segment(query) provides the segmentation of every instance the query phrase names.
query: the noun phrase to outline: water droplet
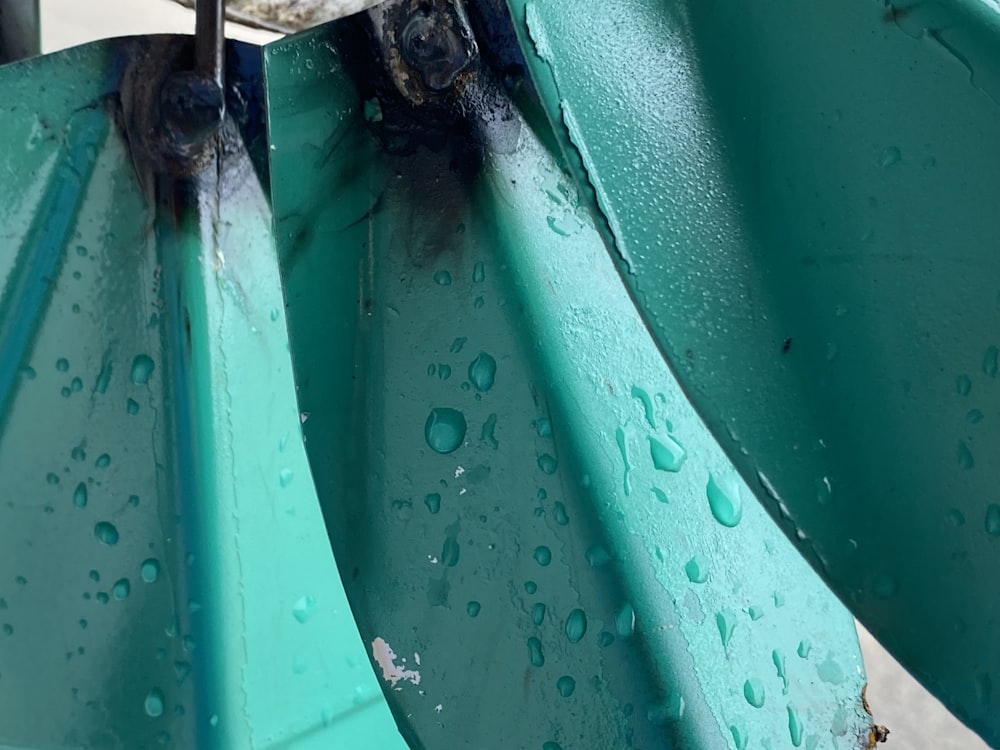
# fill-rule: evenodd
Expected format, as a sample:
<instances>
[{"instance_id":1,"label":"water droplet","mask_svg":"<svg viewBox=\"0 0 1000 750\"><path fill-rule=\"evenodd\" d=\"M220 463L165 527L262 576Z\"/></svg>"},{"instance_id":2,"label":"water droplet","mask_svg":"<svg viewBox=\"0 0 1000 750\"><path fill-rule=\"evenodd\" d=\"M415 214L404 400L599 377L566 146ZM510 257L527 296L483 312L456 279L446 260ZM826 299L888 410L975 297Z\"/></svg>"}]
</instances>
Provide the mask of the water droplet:
<instances>
[{"instance_id":1,"label":"water droplet","mask_svg":"<svg viewBox=\"0 0 1000 750\"><path fill-rule=\"evenodd\" d=\"M542 745L542 750L563 750L561 746L557 742L551 741L547 741Z\"/></svg>"},{"instance_id":2,"label":"water droplet","mask_svg":"<svg viewBox=\"0 0 1000 750\"><path fill-rule=\"evenodd\" d=\"M732 724L729 728L735 743L737 750L745 750L747 746L749 737L746 726L742 722Z\"/></svg>"},{"instance_id":3,"label":"water droplet","mask_svg":"<svg viewBox=\"0 0 1000 750\"><path fill-rule=\"evenodd\" d=\"M901 153L899 147L892 146L885 149L882 154L880 161L880 165L884 168L890 167L898 163L901 159Z\"/></svg>"},{"instance_id":4,"label":"water droplet","mask_svg":"<svg viewBox=\"0 0 1000 750\"><path fill-rule=\"evenodd\" d=\"M534 551L533 556L536 562L543 567L549 565L552 557L550 548L546 546L537 546Z\"/></svg>"},{"instance_id":5,"label":"water droplet","mask_svg":"<svg viewBox=\"0 0 1000 750\"><path fill-rule=\"evenodd\" d=\"M451 285L452 281L451 274L446 270L440 270L434 274L433 278L436 283L441 286L446 286Z\"/></svg>"},{"instance_id":6,"label":"water droplet","mask_svg":"<svg viewBox=\"0 0 1000 750\"><path fill-rule=\"evenodd\" d=\"M950 524L956 527L964 526L965 520L964 514L956 508L953 508L948 511L947 517Z\"/></svg>"},{"instance_id":7,"label":"water droplet","mask_svg":"<svg viewBox=\"0 0 1000 750\"><path fill-rule=\"evenodd\" d=\"M780 608L784 606L785 602L785 598L783 594L779 592L775 592L773 596L773 601L776 608Z\"/></svg>"},{"instance_id":8,"label":"water droplet","mask_svg":"<svg viewBox=\"0 0 1000 750\"><path fill-rule=\"evenodd\" d=\"M652 489L653 496L660 502L666 504L669 502L668 498L664 491L654 486Z\"/></svg>"},{"instance_id":9,"label":"water droplet","mask_svg":"<svg viewBox=\"0 0 1000 750\"><path fill-rule=\"evenodd\" d=\"M958 464L962 469L971 470L975 464L975 460L970 449L965 441L960 440L958 444L957 453L957 458Z\"/></svg>"},{"instance_id":10,"label":"water droplet","mask_svg":"<svg viewBox=\"0 0 1000 750\"><path fill-rule=\"evenodd\" d=\"M888 599L894 596L898 590L898 584L894 577L888 574L883 573L876 576L872 584L872 591L877 598L884 599Z\"/></svg>"},{"instance_id":11,"label":"water droplet","mask_svg":"<svg viewBox=\"0 0 1000 750\"><path fill-rule=\"evenodd\" d=\"M2 627L3 633L7 636L13 635L14 630L12 625L6 622Z\"/></svg>"},{"instance_id":12,"label":"water droplet","mask_svg":"<svg viewBox=\"0 0 1000 750\"><path fill-rule=\"evenodd\" d=\"M68 387L65 387L61 388L60 393L63 398L68 398L71 396L71 392L69 388Z\"/></svg>"},{"instance_id":13,"label":"water droplet","mask_svg":"<svg viewBox=\"0 0 1000 750\"><path fill-rule=\"evenodd\" d=\"M593 568L599 568L612 561L612 557L604 547L599 545L593 545L587 549L585 556L589 564Z\"/></svg>"},{"instance_id":14,"label":"water droplet","mask_svg":"<svg viewBox=\"0 0 1000 750\"><path fill-rule=\"evenodd\" d=\"M120 601L126 599L130 593L130 583L128 579L122 578L115 582L112 588L112 594L116 600Z\"/></svg>"},{"instance_id":15,"label":"water droplet","mask_svg":"<svg viewBox=\"0 0 1000 750\"><path fill-rule=\"evenodd\" d=\"M765 612L763 606L759 605L751 605L748 609L748 614L753 621L757 621L763 617Z\"/></svg>"},{"instance_id":16,"label":"water droplet","mask_svg":"<svg viewBox=\"0 0 1000 750\"><path fill-rule=\"evenodd\" d=\"M581 609L577 608L572 611L568 617L565 624L565 632L568 639L571 643L576 643L580 641L586 633L587 625L587 618L585 612Z\"/></svg>"},{"instance_id":17,"label":"water droplet","mask_svg":"<svg viewBox=\"0 0 1000 750\"><path fill-rule=\"evenodd\" d=\"M532 425L539 437L547 438L552 436L552 428L551 421L547 418L543 417L534 421Z\"/></svg>"},{"instance_id":18,"label":"water droplet","mask_svg":"<svg viewBox=\"0 0 1000 750\"><path fill-rule=\"evenodd\" d=\"M524 583L524 588L526 592L530 595L536 594L537 588L537 584L533 581L529 580Z\"/></svg>"},{"instance_id":19,"label":"water droplet","mask_svg":"<svg viewBox=\"0 0 1000 750\"><path fill-rule=\"evenodd\" d=\"M727 647L732 637L737 623L736 613L730 610L724 610L716 614L716 622L723 647Z\"/></svg>"},{"instance_id":20,"label":"water droplet","mask_svg":"<svg viewBox=\"0 0 1000 750\"><path fill-rule=\"evenodd\" d=\"M800 658L807 659L811 651L812 646L810 640L804 640L799 643L797 649L797 653Z\"/></svg>"},{"instance_id":21,"label":"water droplet","mask_svg":"<svg viewBox=\"0 0 1000 750\"><path fill-rule=\"evenodd\" d=\"M553 516L557 524L564 526L568 524L569 520L564 504L557 501L553 506Z\"/></svg>"},{"instance_id":22,"label":"water droplet","mask_svg":"<svg viewBox=\"0 0 1000 750\"><path fill-rule=\"evenodd\" d=\"M656 429L654 409L652 400L647 392L643 389L637 386L632 386L631 391L631 396L639 401L643 408L645 418L651 429Z\"/></svg>"},{"instance_id":23,"label":"water droplet","mask_svg":"<svg viewBox=\"0 0 1000 750\"><path fill-rule=\"evenodd\" d=\"M425 505L432 514L436 514L440 511L441 501L441 495L438 493L432 493L425 496L424 503Z\"/></svg>"},{"instance_id":24,"label":"water droplet","mask_svg":"<svg viewBox=\"0 0 1000 750\"><path fill-rule=\"evenodd\" d=\"M965 375L957 376L956 383L956 389L959 394L966 397L971 392L972 386L971 379Z\"/></svg>"},{"instance_id":25,"label":"water droplet","mask_svg":"<svg viewBox=\"0 0 1000 750\"><path fill-rule=\"evenodd\" d=\"M82 447L78 446L73 448L71 452L71 456L74 460L78 461L82 461L86 459L86 454Z\"/></svg>"},{"instance_id":26,"label":"water droplet","mask_svg":"<svg viewBox=\"0 0 1000 750\"><path fill-rule=\"evenodd\" d=\"M483 307L485 303L484 296L477 296L473 302L474 308L479 309Z\"/></svg>"},{"instance_id":27,"label":"water droplet","mask_svg":"<svg viewBox=\"0 0 1000 750\"><path fill-rule=\"evenodd\" d=\"M218 726L219 721L219 717L217 715L213 714L210 718L209 720L210 726L214 728Z\"/></svg>"},{"instance_id":28,"label":"water droplet","mask_svg":"<svg viewBox=\"0 0 1000 750\"><path fill-rule=\"evenodd\" d=\"M540 640L534 636L528 639L527 644L529 652L529 656L531 664L536 667L543 667L545 659L542 650L542 645Z\"/></svg>"},{"instance_id":29,"label":"water droplet","mask_svg":"<svg viewBox=\"0 0 1000 750\"><path fill-rule=\"evenodd\" d=\"M94 534L98 541L104 544L111 546L115 545L119 539L119 533L116 527L112 524L108 522L100 522L95 525Z\"/></svg>"},{"instance_id":30,"label":"water droplet","mask_svg":"<svg viewBox=\"0 0 1000 750\"><path fill-rule=\"evenodd\" d=\"M111 459L108 453L104 453L97 458L95 462L95 467L100 468L106 468L110 465Z\"/></svg>"},{"instance_id":31,"label":"water droplet","mask_svg":"<svg viewBox=\"0 0 1000 750\"><path fill-rule=\"evenodd\" d=\"M26 380L33 380L38 376L34 368L29 366L25 366L21 371L21 373Z\"/></svg>"},{"instance_id":32,"label":"water droplet","mask_svg":"<svg viewBox=\"0 0 1000 750\"><path fill-rule=\"evenodd\" d=\"M789 681L787 675L785 658L782 652L778 650L772 650L772 661L776 669L777 675L783 682L783 693L787 695L789 688Z\"/></svg>"},{"instance_id":33,"label":"water droplet","mask_svg":"<svg viewBox=\"0 0 1000 750\"><path fill-rule=\"evenodd\" d=\"M622 637L628 637L633 634L635 625L635 618L634 611L631 605L626 603L619 608L615 614L615 621L617 634Z\"/></svg>"},{"instance_id":34,"label":"water droplet","mask_svg":"<svg viewBox=\"0 0 1000 750\"><path fill-rule=\"evenodd\" d=\"M998 373L998 358L1000 358L1000 350L996 346L990 345L986 350L983 358L982 367L984 374L992 378L996 378Z\"/></svg>"},{"instance_id":35,"label":"water droplet","mask_svg":"<svg viewBox=\"0 0 1000 750\"><path fill-rule=\"evenodd\" d=\"M712 514L719 523L730 528L738 525L742 516L742 502L737 481L733 478L719 479L714 474L710 474L706 492Z\"/></svg>"},{"instance_id":36,"label":"water droplet","mask_svg":"<svg viewBox=\"0 0 1000 750\"><path fill-rule=\"evenodd\" d=\"M681 469L686 459L686 450L672 437L667 437L662 441L653 437L649 437L650 452L654 467L659 471L677 472Z\"/></svg>"},{"instance_id":37,"label":"water droplet","mask_svg":"<svg viewBox=\"0 0 1000 750\"><path fill-rule=\"evenodd\" d=\"M318 602L313 596L305 595L298 599L293 606L292 613L295 619L300 623L304 624L314 615L318 607Z\"/></svg>"},{"instance_id":38,"label":"water droplet","mask_svg":"<svg viewBox=\"0 0 1000 750\"><path fill-rule=\"evenodd\" d=\"M56 361L56 369L61 372L66 372L69 368L69 364L68 360L64 358L61 358Z\"/></svg>"},{"instance_id":39,"label":"water droplet","mask_svg":"<svg viewBox=\"0 0 1000 750\"><path fill-rule=\"evenodd\" d=\"M797 712L789 705L787 709L788 717L788 725L789 733L793 746L797 747L801 746L803 738L803 726L801 721L798 716Z\"/></svg>"},{"instance_id":40,"label":"water droplet","mask_svg":"<svg viewBox=\"0 0 1000 750\"><path fill-rule=\"evenodd\" d=\"M147 384L155 368L154 361L147 355L141 354L134 357L131 368L130 377L132 383L139 385Z\"/></svg>"},{"instance_id":41,"label":"water droplet","mask_svg":"<svg viewBox=\"0 0 1000 750\"><path fill-rule=\"evenodd\" d=\"M756 708L760 708L764 705L765 699L764 685L758 678L751 678L745 681L743 691L747 703Z\"/></svg>"},{"instance_id":42,"label":"water droplet","mask_svg":"<svg viewBox=\"0 0 1000 750\"><path fill-rule=\"evenodd\" d=\"M468 377L470 382L475 386L478 391L483 392L489 391L494 385L497 368L496 360L492 356L485 352L481 352L472 362L469 366L468 371Z\"/></svg>"},{"instance_id":43,"label":"water droplet","mask_svg":"<svg viewBox=\"0 0 1000 750\"><path fill-rule=\"evenodd\" d=\"M551 475L556 472L558 464L557 460L551 455L546 453L538 457L537 462L540 469L546 474Z\"/></svg>"},{"instance_id":44,"label":"water droplet","mask_svg":"<svg viewBox=\"0 0 1000 750\"><path fill-rule=\"evenodd\" d=\"M466 608L468 616L472 618L476 618L481 610L481 604L477 601L469 601Z\"/></svg>"},{"instance_id":45,"label":"water droplet","mask_svg":"<svg viewBox=\"0 0 1000 750\"><path fill-rule=\"evenodd\" d=\"M483 262L477 262L474 267L473 274L473 283L482 283L485 279L485 268Z\"/></svg>"},{"instance_id":46,"label":"water droplet","mask_svg":"<svg viewBox=\"0 0 1000 750\"><path fill-rule=\"evenodd\" d=\"M696 555L689 560L685 566L685 571L690 582L700 584L706 582L709 576L709 567L708 562L702 555Z\"/></svg>"},{"instance_id":47,"label":"water droplet","mask_svg":"<svg viewBox=\"0 0 1000 750\"><path fill-rule=\"evenodd\" d=\"M147 583L153 583L157 581L160 573L160 566L159 561L153 558L149 558L141 563L140 570L142 579Z\"/></svg>"},{"instance_id":48,"label":"water droplet","mask_svg":"<svg viewBox=\"0 0 1000 750\"><path fill-rule=\"evenodd\" d=\"M159 717L163 714L164 708L164 697L162 691L157 688L153 688L147 695L144 702L144 708L147 715L153 718Z\"/></svg>"},{"instance_id":49,"label":"water droplet","mask_svg":"<svg viewBox=\"0 0 1000 750\"><path fill-rule=\"evenodd\" d=\"M70 388L72 392L80 392L83 386L82 379L78 377L74 377L70 384Z\"/></svg>"},{"instance_id":50,"label":"water droplet","mask_svg":"<svg viewBox=\"0 0 1000 750\"><path fill-rule=\"evenodd\" d=\"M598 643L600 647L605 648L609 646L613 643L615 639L613 634L606 631L602 631L598 637Z\"/></svg>"},{"instance_id":51,"label":"water droplet","mask_svg":"<svg viewBox=\"0 0 1000 750\"><path fill-rule=\"evenodd\" d=\"M465 418L462 412L451 408L442 407L433 409L425 422L425 438L428 445L436 452L442 454L448 454L458 449L464 440L467 427Z\"/></svg>"},{"instance_id":52,"label":"water droplet","mask_svg":"<svg viewBox=\"0 0 1000 750\"><path fill-rule=\"evenodd\" d=\"M829 657L817 666L817 674L822 681L829 684L838 685L843 683L845 679L845 675L841 666L834 660Z\"/></svg>"},{"instance_id":53,"label":"water droplet","mask_svg":"<svg viewBox=\"0 0 1000 750\"><path fill-rule=\"evenodd\" d=\"M128 504L132 507L138 507L140 500L137 495L130 495L128 499Z\"/></svg>"},{"instance_id":54,"label":"water droplet","mask_svg":"<svg viewBox=\"0 0 1000 750\"><path fill-rule=\"evenodd\" d=\"M440 557L441 563L447 567L455 567L459 561L460 553L460 548L456 535L449 534L444 541Z\"/></svg>"},{"instance_id":55,"label":"water droplet","mask_svg":"<svg viewBox=\"0 0 1000 750\"><path fill-rule=\"evenodd\" d=\"M91 569L88 574L90 579L95 582L100 582L100 575L97 570Z\"/></svg>"},{"instance_id":56,"label":"water droplet","mask_svg":"<svg viewBox=\"0 0 1000 750\"><path fill-rule=\"evenodd\" d=\"M127 399L126 409L128 414L133 416L139 413L139 404L132 397Z\"/></svg>"},{"instance_id":57,"label":"water droplet","mask_svg":"<svg viewBox=\"0 0 1000 750\"><path fill-rule=\"evenodd\" d=\"M575 679L568 675L564 675L557 680L556 687L562 697L567 698L571 697L575 690L576 684Z\"/></svg>"},{"instance_id":58,"label":"water droplet","mask_svg":"<svg viewBox=\"0 0 1000 750\"><path fill-rule=\"evenodd\" d=\"M535 625L539 627L543 623L546 610L545 604L541 603L537 603L533 606L532 613L532 620Z\"/></svg>"},{"instance_id":59,"label":"water droplet","mask_svg":"<svg viewBox=\"0 0 1000 750\"><path fill-rule=\"evenodd\" d=\"M57 474L50 472L46 476L46 482L51 485L59 484L60 480Z\"/></svg>"},{"instance_id":60,"label":"water droplet","mask_svg":"<svg viewBox=\"0 0 1000 750\"><path fill-rule=\"evenodd\" d=\"M460 353L467 341L467 337L457 337L452 343L450 348L450 352L454 354Z\"/></svg>"},{"instance_id":61,"label":"water droplet","mask_svg":"<svg viewBox=\"0 0 1000 750\"><path fill-rule=\"evenodd\" d=\"M497 414L491 413L483 425L481 432L481 441L485 442L490 445L493 449L498 449L499 445L498 439L495 436L495 431L498 419Z\"/></svg>"},{"instance_id":62,"label":"water droplet","mask_svg":"<svg viewBox=\"0 0 1000 750\"><path fill-rule=\"evenodd\" d=\"M442 380L448 380L452 373L452 369L448 364L440 363L437 369L439 378Z\"/></svg>"},{"instance_id":63,"label":"water droplet","mask_svg":"<svg viewBox=\"0 0 1000 750\"><path fill-rule=\"evenodd\" d=\"M994 503L989 505L986 512L985 521L985 529L988 534L995 537L1000 536L1000 505Z\"/></svg>"},{"instance_id":64,"label":"water droplet","mask_svg":"<svg viewBox=\"0 0 1000 750\"><path fill-rule=\"evenodd\" d=\"M288 468L284 468L279 473L279 484L281 488L287 488L292 482L294 478L294 472Z\"/></svg>"}]
</instances>

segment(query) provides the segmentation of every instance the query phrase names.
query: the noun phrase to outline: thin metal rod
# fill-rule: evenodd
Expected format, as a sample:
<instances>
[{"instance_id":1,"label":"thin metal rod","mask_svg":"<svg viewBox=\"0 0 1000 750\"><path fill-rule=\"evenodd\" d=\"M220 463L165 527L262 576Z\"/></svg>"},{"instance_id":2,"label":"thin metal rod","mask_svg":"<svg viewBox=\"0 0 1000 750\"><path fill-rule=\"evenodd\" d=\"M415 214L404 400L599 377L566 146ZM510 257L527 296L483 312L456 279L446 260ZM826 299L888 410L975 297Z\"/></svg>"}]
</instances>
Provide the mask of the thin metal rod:
<instances>
[{"instance_id":1,"label":"thin metal rod","mask_svg":"<svg viewBox=\"0 0 1000 750\"><path fill-rule=\"evenodd\" d=\"M196 0L195 67L196 72L214 80L221 88L223 84L224 56L224 26L225 0Z\"/></svg>"}]
</instances>

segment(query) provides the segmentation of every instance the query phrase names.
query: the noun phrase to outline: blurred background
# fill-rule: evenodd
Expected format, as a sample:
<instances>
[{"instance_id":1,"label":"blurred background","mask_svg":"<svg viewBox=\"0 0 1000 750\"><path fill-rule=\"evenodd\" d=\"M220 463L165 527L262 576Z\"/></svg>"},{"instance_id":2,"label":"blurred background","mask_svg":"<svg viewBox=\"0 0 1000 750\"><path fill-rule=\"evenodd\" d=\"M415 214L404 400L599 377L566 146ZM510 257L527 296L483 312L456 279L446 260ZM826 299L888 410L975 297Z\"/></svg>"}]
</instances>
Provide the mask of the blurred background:
<instances>
[{"instance_id":1,"label":"blurred background","mask_svg":"<svg viewBox=\"0 0 1000 750\"><path fill-rule=\"evenodd\" d=\"M867 697L877 722L888 727L891 733L885 750L987 750L987 745L952 716L885 652L870 634L859 626L859 635L868 673ZM194 33L194 11L167 0L41 0L43 52L50 52L107 37L152 33ZM278 38L278 34L228 22L225 29L228 37L258 44L265 44Z\"/></svg>"}]
</instances>

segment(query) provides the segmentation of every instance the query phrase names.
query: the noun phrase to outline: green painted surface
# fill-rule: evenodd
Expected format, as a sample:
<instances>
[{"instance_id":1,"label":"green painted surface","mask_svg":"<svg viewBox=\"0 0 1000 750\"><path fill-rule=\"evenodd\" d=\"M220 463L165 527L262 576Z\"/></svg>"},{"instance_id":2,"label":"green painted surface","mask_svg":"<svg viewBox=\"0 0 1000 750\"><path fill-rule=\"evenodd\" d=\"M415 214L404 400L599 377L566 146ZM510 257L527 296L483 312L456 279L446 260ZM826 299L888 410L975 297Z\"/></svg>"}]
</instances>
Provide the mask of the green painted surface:
<instances>
[{"instance_id":1,"label":"green painted surface","mask_svg":"<svg viewBox=\"0 0 1000 750\"><path fill-rule=\"evenodd\" d=\"M990 3L960 1L887 7L880 3L705 2L508 0L535 82L637 305L687 393L773 518L871 631L959 716L995 746L1000 742L1000 646L995 636L1000 526L997 355L1000 314L996 268L1000 182L1000 18Z\"/></svg>"},{"instance_id":2,"label":"green painted surface","mask_svg":"<svg viewBox=\"0 0 1000 750\"><path fill-rule=\"evenodd\" d=\"M218 177L161 192L162 210L149 206L117 123L118 62L133 61L148 39L94 44L0 69L0 90L10 106L0 124L4 148L0 167L0 576L0 746L23 748L225 747L234 748L390 747L397 734L368 663L336 572L302 446L269 206L246 151L232 123Z\"/></svg>"},{"instance_id":3,"label":"green painted surface","mask_svg":"<svg viewBox=\"0 0 1000 750\"><path fill-rule=\"evenodd\" d=\"M467 88L473 140L452 133L427 147L394 126L392 97L377 101L363 61L347 50L356 28L340 23L266 47L271 189L306 446L340 571L365 644L401 730L412 747L521 747L547 750L604 747L865 747L866 721L859 702L864 675L852 619L762 509L693 409L651 340L573 186L536 134L490 85L487 72ZM487 156L477 172L453 155L474 153L479 142Z\"/></svg>"}]
</instances>

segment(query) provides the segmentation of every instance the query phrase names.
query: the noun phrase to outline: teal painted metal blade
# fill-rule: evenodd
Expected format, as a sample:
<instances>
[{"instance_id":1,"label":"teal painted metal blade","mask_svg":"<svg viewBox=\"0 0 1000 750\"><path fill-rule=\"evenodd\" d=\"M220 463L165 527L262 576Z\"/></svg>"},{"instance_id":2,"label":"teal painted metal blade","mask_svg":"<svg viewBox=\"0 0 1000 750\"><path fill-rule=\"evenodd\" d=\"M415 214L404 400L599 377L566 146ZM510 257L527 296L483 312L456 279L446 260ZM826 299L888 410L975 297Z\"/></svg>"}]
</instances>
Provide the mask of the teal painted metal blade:
<instances>
[{"instance_id":1,"label":"teal painted metal blade","mask_svg":"<svg viewBox=\"0 0 1000 750\"><path fill-rule=\"evenodd\" d=\"M995 746L1000 742L1000 713L994 686L1000 673L1000 648L995 637L1000 509L998 502L998 299L996 248L1000 225L994 203L1000 191L1000 55L1000 18L989 4L965 2L895 6L869 2L798 6L776 2L541 2L510 0L510 8L538 91L643 318L696 408L774 519L866 626L961 718Z\"/></svg>"},{"instance_id":2,"label":"teal painted metal blade","mask_svg":"<svg viewBox=\"0 0 1000 750\"><path fill-rule=\"evenodd\" d=\"M343 22L269 45L265 51L272 197L307 451L347 594L385 695L411 747L635 748L867 747L870 717L862 711L863 668L852 619L759 506L666 367L615 270L570 177L484 70L466 82L468 99L425 129L404 127L417 115L395 98L368 56L357 24Z\"/></svg>"},{"instance_id":3,"label":"teal painted metal blade","mask_svg":"<svg viewBox=\"0 0 1000 750\"><path fill-rule=\"evenodd\" d=\"M402 745L368 665L330 553L303 448L268 203L248 150L260 71L259 49L231 46L231 113L220 167L153 200L136 169L145 155L130 151L121 104L133 94L124 82L139 59L172 43L160 37L105 41L0 69L0 89L6 108L0 127L0 498L0 745L26 748L133 747L235 748L390 747Z\"/></svg>"}]
</instances>

